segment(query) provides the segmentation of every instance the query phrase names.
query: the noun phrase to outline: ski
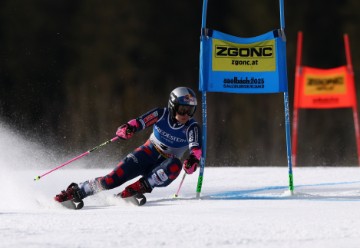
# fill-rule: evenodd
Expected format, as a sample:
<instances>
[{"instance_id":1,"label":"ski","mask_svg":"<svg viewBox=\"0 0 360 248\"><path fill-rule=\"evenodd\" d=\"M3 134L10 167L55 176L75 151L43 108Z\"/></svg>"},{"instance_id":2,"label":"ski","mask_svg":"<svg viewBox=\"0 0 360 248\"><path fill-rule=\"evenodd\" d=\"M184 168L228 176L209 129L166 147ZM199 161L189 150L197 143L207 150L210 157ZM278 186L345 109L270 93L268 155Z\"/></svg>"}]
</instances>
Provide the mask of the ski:
<instances>
[{"instance_id":1,"label":"ski","mask_svg":"<svg viewBox=\"0 0 360 248\"><path fill-rule=\"evenodd\" d=\"M141 206L145 204L147 200L145 196L146 195L144 195L140 193L137 194L131 197L123 198L124 200L133 204L137 206Z\"/></svg>"},{"instance_id":2,"label":"ski","mask_svg":"<svg viewBox=\"0 0 360 248\"><path fill-rule=\"evenodd\" d=\"M130 197L125 198L121 198L120 195L113 195L117 198L119 198L123 200L136 206L141 206L145 204L147 200L144 194L139 193L135 195ZM73 200L69 200L61 202L55 201L57 202L64 207L69 209L78 210L82 209L84 206L84 202L81 200L77 200L71 199Z\"/></svg>"},{"instance_id":3,"label":"ski","mask_svg":"<svg viewBox=\"0 0 360 248\"><path fill-rule=\"evenodd\" d=\"M145 196L146 195L144 195L140 193L139 193L135 195L130 197L122 198L120 195L120 194L115 195L116 198L119 198L123 200L128 203L130 203L136 206L141 206L145 204L147 200Z\"/></svg>"},{"instance_id":4,"label":"ski","mask_svg":"<svg viewBox=\"0 0 360 248\"><path fill-rule=\"evenodd\" d=\"M84 204L85 203L81 200L69 200L67 201L59 202L57 201L58 203L64 207L69 209L78 210L82 208L83 208Z\"/></svg>"}]
</instances>

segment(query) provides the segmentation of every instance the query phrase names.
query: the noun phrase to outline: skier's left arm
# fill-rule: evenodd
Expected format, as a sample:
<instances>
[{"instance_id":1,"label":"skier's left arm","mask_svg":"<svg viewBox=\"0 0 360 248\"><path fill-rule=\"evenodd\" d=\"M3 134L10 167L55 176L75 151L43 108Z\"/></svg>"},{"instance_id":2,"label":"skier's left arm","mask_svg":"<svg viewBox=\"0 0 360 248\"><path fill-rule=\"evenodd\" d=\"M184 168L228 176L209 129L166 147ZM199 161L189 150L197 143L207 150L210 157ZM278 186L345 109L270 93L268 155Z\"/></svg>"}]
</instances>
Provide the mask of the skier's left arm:
<instances>
[{"instance_id":1,"label":"skier's left arm","mask_svg":"<svg viewBox=\"0 0 360 248\"><path fill-rule=\"evenodd\" d=\"M184 169L187 174L191 174L196 171L200 161L202 153L201 146L201 138L200 129L197 123L194 123L193 125L189 127L187 135L189 144L189 148L190 152L189 157L184 161L183 166Z\"/></svg>"}]
</instances>

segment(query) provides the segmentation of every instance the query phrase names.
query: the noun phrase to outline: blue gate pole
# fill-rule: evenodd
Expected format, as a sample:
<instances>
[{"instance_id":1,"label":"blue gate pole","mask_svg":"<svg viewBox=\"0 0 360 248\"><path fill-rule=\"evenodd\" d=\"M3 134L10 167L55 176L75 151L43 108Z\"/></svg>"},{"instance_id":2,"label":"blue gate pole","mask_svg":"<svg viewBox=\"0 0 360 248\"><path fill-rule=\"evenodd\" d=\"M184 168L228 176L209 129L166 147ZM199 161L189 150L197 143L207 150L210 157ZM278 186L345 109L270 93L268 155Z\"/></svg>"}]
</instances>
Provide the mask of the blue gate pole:
<instances>
[{"instance_id":1,"label":"blue gate pole","mask_svg":"<svg viewBox=\"0 0 360 248\"><path fill-rule=\"evenodd\" d=\"M197 186L196 191L196 198L200 199L200 195L202 186L205 164L206 154L207 131L207 111L206 94L206 90L203 89L202 94L202 123L203 121L202 130L202 154L199 173ZM206 35L204 31L206 27L207 2L209 2L207 0L203 0L202 16L201 35L201 40L206 38L205 35ZM203 85L202 80L204 80L203 71L202 66L200 66L200 70L199 74L200 84ZM203 49L201 48L199 49L201 50L200 57L200 64L202 64ZM201 45L202 47L202 43L201 41Z\"/></svg>"},{"instance_id":2,"label":"blue gate pole","mask_svg":"<svg viewBox=\"0 0 360 248\"><path fill-rule=\"evenodd\" d=\"M284 97L285 119L285 127L286 137L287 159L288 166L289 184L289 189L291 193L292 194L293 194L294 186L293 180L292 163L291 155L292 155L291 147L290 118L289 102L288 89L288 83L286 82L287 87L284 93ZM285 39L285 32L284 34L285 27L284 6L284 0L279 0L280 10L280 24L282 33ZM285 73L287 72L286 68L284 68ZM287 81L287 76L285 78Z\"/></svg>"}]
</instances>

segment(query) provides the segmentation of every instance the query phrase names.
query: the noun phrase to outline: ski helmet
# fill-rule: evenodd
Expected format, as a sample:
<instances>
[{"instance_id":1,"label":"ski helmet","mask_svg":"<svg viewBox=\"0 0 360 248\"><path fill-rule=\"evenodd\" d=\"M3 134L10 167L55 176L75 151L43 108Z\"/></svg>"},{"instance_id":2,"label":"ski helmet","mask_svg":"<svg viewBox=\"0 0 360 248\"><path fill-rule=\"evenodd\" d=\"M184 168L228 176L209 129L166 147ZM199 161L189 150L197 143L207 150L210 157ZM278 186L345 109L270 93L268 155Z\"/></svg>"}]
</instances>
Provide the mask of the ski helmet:
<instances>
[{"instance_id":1,"label":"ski helmet","mask_svg":"<svg viewBox=\"0 0 360 248\"><path fill-rule=\"evenodd\" d=\"M191 117L193 116L196 110L197 105L197 101L195 92L191 89L187 87L178 87L173 90L170 94L170 95L168 103L168 108L172 117L174 118L177 112L181 115L185 115L186 114L190 116Z\"/></svg>"}]
</instances>

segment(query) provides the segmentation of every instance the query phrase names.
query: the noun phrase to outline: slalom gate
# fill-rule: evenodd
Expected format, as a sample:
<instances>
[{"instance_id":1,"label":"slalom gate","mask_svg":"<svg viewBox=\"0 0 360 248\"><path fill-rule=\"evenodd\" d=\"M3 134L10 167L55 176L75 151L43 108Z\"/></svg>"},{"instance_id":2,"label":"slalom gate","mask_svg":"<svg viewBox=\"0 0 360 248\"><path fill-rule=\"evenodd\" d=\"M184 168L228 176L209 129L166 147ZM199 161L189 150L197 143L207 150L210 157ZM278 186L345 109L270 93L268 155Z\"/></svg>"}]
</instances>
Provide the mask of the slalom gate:
<instances>
[{"instance_id":1,"label":"slalom gate","mask_svg":"<svg viewBox=\"0 0 360 248\"><path fill-rule=\"evenodd\" d=\"M215 30L206 28L207 0L203 0L201 37L200 42L200 54L199 89L202 93L202 109L203 131L202 141L203 145L203 151L200 166L196 197L200 198L206 158L207 126L207 113L206 92L213 92L238 93L242 94L279 93L284 93L285 125L287 157L289 181L289 189L292 193L294 188L293 181L293 174L292 170L289 103L286 57L286 45L284 11L284 0L279 0L280 18L280 28L255 37L245 38L238 37Z\"/></svg>"},{"instance_id":2,"label":"slalom gate","mask_svg":"<svg viewBox=\"0 0 360 248\"><path fill-rule=\"evenodd\" d=\"M360 141L356 94L354 80L354 75L350 52L349 38L347 34L344 35L344 42L347 65L334 68L326 69L315 68L301 65L303 36L302 31L298 32L296 61L295 84L293 120L292 153L293 164L296 165L297 151L298 126L299 118L299 109L324 109L347 108L352 108L355 130L357 149L358 162L360 166Z\"/></svg>"}]
</instances>

